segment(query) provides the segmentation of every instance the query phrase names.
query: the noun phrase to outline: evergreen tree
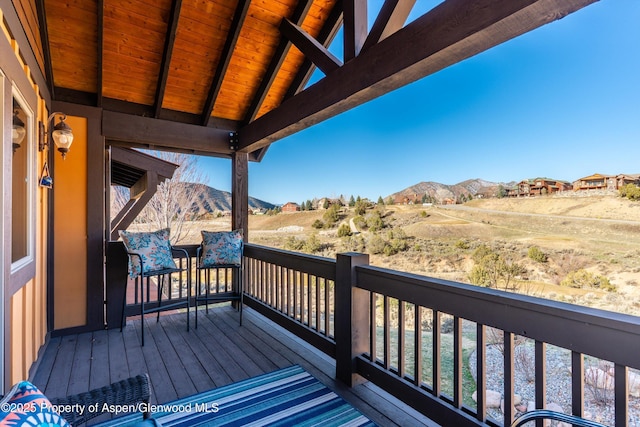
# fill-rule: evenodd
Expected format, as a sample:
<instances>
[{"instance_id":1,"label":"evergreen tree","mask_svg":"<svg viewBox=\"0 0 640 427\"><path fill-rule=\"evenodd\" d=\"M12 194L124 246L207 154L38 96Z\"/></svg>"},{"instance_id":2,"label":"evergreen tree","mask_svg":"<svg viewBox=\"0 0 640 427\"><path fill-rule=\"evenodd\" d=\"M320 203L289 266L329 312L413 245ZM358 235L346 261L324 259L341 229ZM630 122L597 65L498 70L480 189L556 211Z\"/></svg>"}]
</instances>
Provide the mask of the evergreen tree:
<instances>
[{"instance_id":1,"label":"evergreen tree","mask_svg":"<svg viewBox=\"0 0 640 427\"><path fill-rule=\"evenodd\" d=\"M351 195L348 203L349 207L354 207L356 202L353 195Z\"/></svg>"},{"instance_id":2,"label":"evergreen tree","mask_svg":"<svg viewBox=\"0 0 640 427\"><path fill-rule=\"evenodd\" d=\"M384 206L385 204L383 199L380 195L377 201L377 204L380 206Z\"/></svg>"}]
</instances>

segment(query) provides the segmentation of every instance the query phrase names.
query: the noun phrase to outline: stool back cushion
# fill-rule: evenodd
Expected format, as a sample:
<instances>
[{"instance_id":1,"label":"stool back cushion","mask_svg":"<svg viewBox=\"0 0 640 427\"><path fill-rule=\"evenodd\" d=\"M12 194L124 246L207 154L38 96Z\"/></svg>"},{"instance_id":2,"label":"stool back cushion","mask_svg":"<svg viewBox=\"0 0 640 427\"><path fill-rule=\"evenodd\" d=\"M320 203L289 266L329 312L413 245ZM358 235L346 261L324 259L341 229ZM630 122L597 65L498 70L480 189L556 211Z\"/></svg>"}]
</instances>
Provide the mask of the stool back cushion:
<instances>
[{"instance_id":1,"label":"stool back cushion","mask_svg":"<svg viewBox=\"0 0 640 427\"><path fill-rule=\"evenodd\" d=\"M242 261L243 251L243 238L241 229L229 232L217 232L201 231L202 237L202 246L203 250L200 262L200 266L204 268L209 268L224 265L231 265L240 266Z\"/></svg>"},{"instance_id":2,"label":"stool back cushion","mask_svg":"<svg viewBox=\"0 0 640 427\"><path fill-rule=\"evenodd\" d=\"M57 413L51 403L41 392L38 388L28 381L23 381L13 386L0 402L0 425L11 425L20 426L25 425L37 427L52 427L57 426L70 427L63 417Z\"/></svg>"},{"instance_id":3,"label":"stool back cushion","mask_svg":"<svg viewBox=\"0 0 640 427\"><path fill-rule=\"evenodd\" d=\"M128 252L139 254L142 259L144 269L143 273L172 268L177 268L172 255L171 246L169 239L170 233L170 229L163 229L153 232L130 232L121 230L119 233ZM129 256L129 273L130 277L136 277L141 273L140 260L137 256Z\"/></svg>"}]
</instances>

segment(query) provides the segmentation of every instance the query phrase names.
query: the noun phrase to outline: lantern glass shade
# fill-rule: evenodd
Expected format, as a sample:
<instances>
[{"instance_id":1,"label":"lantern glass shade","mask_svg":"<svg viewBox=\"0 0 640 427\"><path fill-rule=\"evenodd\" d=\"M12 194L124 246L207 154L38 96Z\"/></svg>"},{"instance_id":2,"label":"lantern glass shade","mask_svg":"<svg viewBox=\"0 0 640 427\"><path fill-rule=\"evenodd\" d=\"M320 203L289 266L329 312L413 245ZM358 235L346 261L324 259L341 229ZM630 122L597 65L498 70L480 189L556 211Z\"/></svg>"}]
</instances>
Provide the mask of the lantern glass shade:
<instances>
[{"instance_id":1,"label":"lantern glass shade","mask_svg":"<svg viewBox=\"0 0 640 427\"><path fill-rule=\"evenodd\" d=\"M52 137L58 149L64 156L68 152L71 145L73 141L74 136L70 127L61 119L59 123L54 126L52 134Z\"/></svg>"},{"instance_id":2,"label":"lantern glass shade","mask_svg":"<svg viewBox=\"0 0 640 427\"><path fill-rule=\"evenodd\" d=\"M19 148L23 140L26 135L26 130L24 126L24 122L18 117L18 112L15 110L13 119L12 136L12 141L14 149Z\"/></svg>"}]
</instances>

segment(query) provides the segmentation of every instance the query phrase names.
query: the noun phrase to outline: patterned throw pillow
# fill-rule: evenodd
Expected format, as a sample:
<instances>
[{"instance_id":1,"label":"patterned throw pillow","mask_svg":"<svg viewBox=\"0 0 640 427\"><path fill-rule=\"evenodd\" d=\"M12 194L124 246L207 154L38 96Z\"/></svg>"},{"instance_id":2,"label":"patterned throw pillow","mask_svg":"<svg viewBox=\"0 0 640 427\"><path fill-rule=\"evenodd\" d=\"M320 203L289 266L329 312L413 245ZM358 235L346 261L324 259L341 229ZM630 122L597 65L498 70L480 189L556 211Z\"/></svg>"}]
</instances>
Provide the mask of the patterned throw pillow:
<instances>
[{"instance_id":1,"label":"patterned throw pillow","mask_svg":"<svg viewBox=\"0 0 640 427\"><path fill-rule=\"evenodd\" d=\"M70 425L56 412L48 399L42 394L40 390L28 381L23 381L13 386L9 392L0 402L0 426L21 426L46 427L61 426L70 427Z\"/></svg>"},{"instance_id":2,"label":"patterned throw pillow","mask_svg":"<svg viewBox=\"0 0 640 427\"><path fill-rule=\"evenodd\" d=\"M163 229L155 232L138 232L118 231L128 252L136 253L141 256L144 268L144 273L171 268L177 268L171 252L171 246L169 241L170 229ZM140 259L136 256L129 256L129 274L132 278L140 275Z\"/></svg>"},{"instance_id":3,"label":"patterned throw pillow","mask_svg":"<svg viewBox=\"0 0 640 427\"><path fill-rule=\"evenodd\" d=\"M239 266L242 260L243 242L242 230L236 230L229 232L214 232L202 231L203 247L203 251L201 259L201 266L206 268L224 265L234 265Z\"/></svg>"}]
</instances>

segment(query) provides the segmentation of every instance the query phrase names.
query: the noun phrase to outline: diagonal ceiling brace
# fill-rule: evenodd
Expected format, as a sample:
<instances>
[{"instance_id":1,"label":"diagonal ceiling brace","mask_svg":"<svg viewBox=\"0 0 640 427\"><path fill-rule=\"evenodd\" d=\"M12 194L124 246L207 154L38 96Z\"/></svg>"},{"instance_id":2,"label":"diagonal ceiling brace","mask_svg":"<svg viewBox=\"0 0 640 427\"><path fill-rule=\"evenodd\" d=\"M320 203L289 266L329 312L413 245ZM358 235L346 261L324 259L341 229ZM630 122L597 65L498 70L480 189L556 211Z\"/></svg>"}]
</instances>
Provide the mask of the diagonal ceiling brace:
<instances>
[{"instance_id":1,"label":"diagonal ceiling brace","mask_svg":"<svg viewBox=\"0 0 640 427\"><path fill-rule=\"evenodd\" d=\"M362 47L361 52L363 52L380 41L386 38L403 27L417 0L386 0L383 5Z\"/></svg>"},{"instance_id":2,"label":"diagonal ceiling brace","mask_svg":"<svg viewBox=\"0 0 640 427\"><path fill-rule=\"evenodd\" d=\"M344 29L343 33L344 41L344 63L358 56L361 50L367 36L368 26L368 13L367 0L343 0L344 22Z\"/></svg>"},{"instance_id":3,"label":"diagonal ceiling brace","mask_svg":"<svg viewBox=\"0 0 640 427\"><path fill-rule=\"evenodd\" d=\"M326 74L328 74L340 67L342 63L337 57L330 53L328 49L326 48L301 28L287 19L283 19L279 27L282 34L322 71Z\"/></svg>"}]
</instances>

